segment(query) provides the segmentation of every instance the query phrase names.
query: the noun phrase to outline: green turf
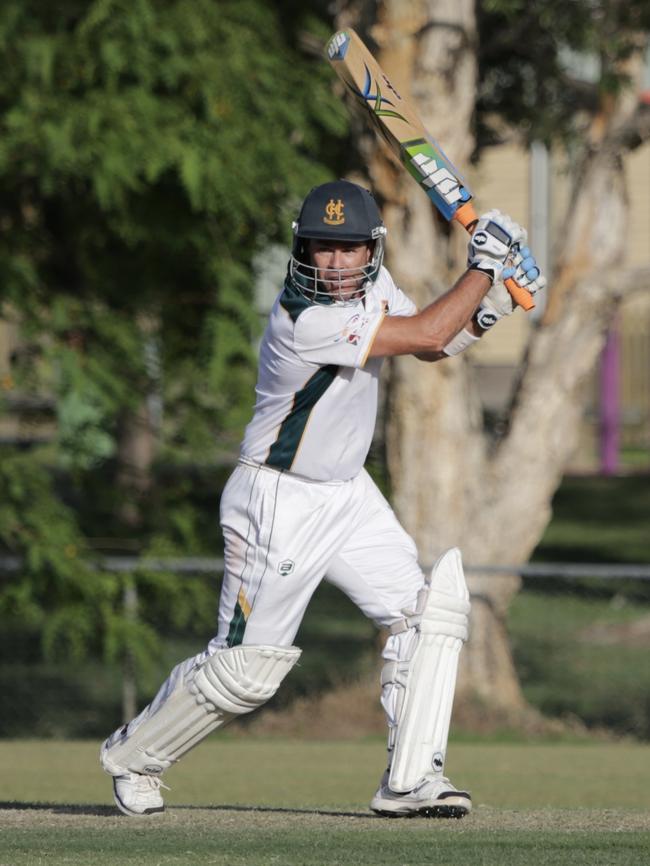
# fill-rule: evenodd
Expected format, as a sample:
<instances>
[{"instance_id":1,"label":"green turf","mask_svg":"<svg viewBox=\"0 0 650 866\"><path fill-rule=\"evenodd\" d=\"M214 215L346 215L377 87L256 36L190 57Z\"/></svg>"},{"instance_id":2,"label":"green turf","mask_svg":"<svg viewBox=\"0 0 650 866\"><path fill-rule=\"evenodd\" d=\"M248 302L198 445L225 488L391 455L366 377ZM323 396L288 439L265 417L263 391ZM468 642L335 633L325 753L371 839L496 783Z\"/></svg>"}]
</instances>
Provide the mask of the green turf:
<instances>
[{"instance_id":1,"label":"green turf","mask_svg":"<svg viewBox=\"0 0 650 866\"><path fill-rule=\"evenodd\" d=\"M226 866L274 866L288 864L304 866L350 866L407 866L461 863L467 866L528 866L543 864L571 864L575 866L636 866L647 863L650 834L647 830L564 829L561 824L554 830L552 815L547 830L535 825L534 829L498 828L498 815L483 815L481 822L495 821L494 828L473 829L469 822L446 824L419 821L399 822L342 815L301 815L226 813L169 814L153 823L116 819L105 816L66 816L57 823L57 816L46 812L41 827L13 831L0 850L0 863L15 866L42 864L127 864L133 866L157 864L222 864Z\"/></svg>"},{"instance_id":2,"label":"green turf","mask_svg":"<svg viewBox=\"0 0 650 866\"><path fill-rule=\"evenodd\" d=\"M385 753L381 740L313 742L278 739L254 739L216 734L165 775L172 790L165 795L168 805L221 805L324 809L365 809L382 769ZM451 742L446 769L459 786L471 789L475 803L492 808L515 809L563 808L650 809L650 745L631 743L530 744ZM2 801L108 805L111 801L109 779L99 770L97 744L91 742L1 741L0 746L2 773Z\"/></svg>"},{"instance_id":3,"label":"green turf","mask_svg":"<svg viewBox=\"0 0 650 866\"><path fill-rule=\"evenodd\" d=\"M647 475L614 477L588 476L566 476L556 492L552 502L553 516L534 554L536 560L553 561L650 563L650 534L648 530L648 515L650 511L650 486Z\"/></svg>"},{"instance_id":4,"label":"green turf","mask_svg":"<svg viewBox=\"0 0 650 866\"><path fill-rule=\"evenodd\" d=\"M216 735L165 775L173 790L166 793L167 813L152 819L130 819L120 816L111 804L109 779L97 767L97 744L85 742L0 741L3 801L0 805L0 866L83 864L224 864L228 866L346 864L461 864L468 866L527 866L531 864L601 864L605 866L639 866L650 861L650 746L630 743L536 744L452 743L447 767L452 779L472 790L476 810L464 821L389 820L371 816L366 807L382 767L384 752L381 741L301 742Z\"/></svg>"},{"instance_id":5,"label":"green turf","mask_svg":"<svg viewBox=\"0 0 650 866\"><path fill-rule=\"evenodd\" d=\"M608 599L553 593L541 593L528 590L515 597L508 616L508 625L516 666L527 700L549 717L577 716L591 728L606 728L624 735L631 735L647 741L650 737L650 667L647 663L648 651L647 640L629 630L636 624L650 621L650 605L646 603L626 603L620 606Z\"/></svg>"}]
</instances>

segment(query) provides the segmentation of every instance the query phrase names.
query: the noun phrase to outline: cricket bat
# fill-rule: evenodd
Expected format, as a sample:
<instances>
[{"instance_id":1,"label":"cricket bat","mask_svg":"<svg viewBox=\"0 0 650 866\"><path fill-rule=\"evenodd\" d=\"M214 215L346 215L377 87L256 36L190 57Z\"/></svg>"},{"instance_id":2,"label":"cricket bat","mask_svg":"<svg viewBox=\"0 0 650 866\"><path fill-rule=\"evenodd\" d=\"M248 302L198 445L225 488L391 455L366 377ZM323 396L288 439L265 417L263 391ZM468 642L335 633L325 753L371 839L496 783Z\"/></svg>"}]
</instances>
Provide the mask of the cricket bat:
<instances>
[{"instance_id":1,"label":"cricket bat","mask_svg":"<svg viewBox=\"0 0 650 866\"><path fill-rule=\"evenodd\" d=\"M445 219L458 222L471 234L478 219L472 200L473 196L461 175L426 129L414 107L399 94L363 42L353 29L347 28L334 34L329 40L326 50L330 64L361 105L365 106L377 132L424 191ZM511 278L504 283L516 303L526 310L532 309L535 305L530 293Z\"/></svg>"}]
</instances>

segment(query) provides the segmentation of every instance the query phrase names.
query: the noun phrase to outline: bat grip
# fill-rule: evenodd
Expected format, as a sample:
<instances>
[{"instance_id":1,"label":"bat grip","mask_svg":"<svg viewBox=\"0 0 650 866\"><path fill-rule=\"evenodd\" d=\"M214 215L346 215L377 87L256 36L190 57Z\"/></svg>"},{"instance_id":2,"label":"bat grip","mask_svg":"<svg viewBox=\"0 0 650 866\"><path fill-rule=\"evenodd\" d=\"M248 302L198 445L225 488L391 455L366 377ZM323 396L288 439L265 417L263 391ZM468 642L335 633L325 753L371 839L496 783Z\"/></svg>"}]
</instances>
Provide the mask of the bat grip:
<instances>
[{"instance_id":1,"label":"bat grip","mask_svg":"<svg viewBox=\"0 0 650 866\"><path fill-rule=\"evenodd\" d=\"M536 306L531 294L526 289L522 287L512 278L507 278L504 283L516 304L522 307L525 311L529 311ZM458 208L452 218L458 222L468 231L471 235L478 220L474 205L470 202L468 202Z\"/></svg>"},{"instance_id":2,"label":"bat grip","mask_svg":"<svg viewBox=\"0 0 650 866\"><path fill-rule=\"evenodd\" d=\"M522 307L525 311L529 311L536 306L531 294L526 289L521 286L512 278L507 278L504 282L505 286L511 295L514 302L518 305Z\"/></svg>"}]
</instances>

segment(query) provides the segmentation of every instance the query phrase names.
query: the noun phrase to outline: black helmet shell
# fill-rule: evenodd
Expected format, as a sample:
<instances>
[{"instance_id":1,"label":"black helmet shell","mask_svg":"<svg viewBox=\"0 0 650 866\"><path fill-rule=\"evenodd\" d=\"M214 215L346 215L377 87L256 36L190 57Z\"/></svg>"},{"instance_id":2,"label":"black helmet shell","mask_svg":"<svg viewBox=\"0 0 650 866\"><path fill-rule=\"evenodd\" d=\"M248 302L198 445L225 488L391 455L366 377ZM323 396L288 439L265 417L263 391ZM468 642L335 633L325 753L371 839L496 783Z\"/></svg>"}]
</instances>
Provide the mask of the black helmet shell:
<instances>
[{"instance_id":1,"label":"black helmet shell","mask_svg":"<svg viewBox=\"0 0 650 866\"><path fill-rule=\"evenodd\" d=\"M305 198L297 222L293 225L296 238L313 239L326 239L346 241L361 241L375 239L383 233L383 222L374 197L369 191L354 183L341 179L314 187Z\"/></svg>"}]
</instances>

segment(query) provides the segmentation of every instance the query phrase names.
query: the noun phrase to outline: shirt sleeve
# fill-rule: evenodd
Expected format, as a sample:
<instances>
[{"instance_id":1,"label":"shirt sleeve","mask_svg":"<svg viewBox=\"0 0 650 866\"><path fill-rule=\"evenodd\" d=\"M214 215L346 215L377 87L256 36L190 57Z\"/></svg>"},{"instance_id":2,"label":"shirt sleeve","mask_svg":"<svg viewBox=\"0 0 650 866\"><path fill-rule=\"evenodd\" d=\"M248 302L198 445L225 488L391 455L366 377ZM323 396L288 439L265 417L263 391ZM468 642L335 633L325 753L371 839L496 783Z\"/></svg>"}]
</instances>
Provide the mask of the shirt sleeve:
<instances>
[{"instance_id":1,"label":"shirt sleeve","mask_svg":"<svg viewBox=\"0 0 650 866\"><path fill-rule=\"evenodd\" d=\"M357 308L329 305L316 305L305 310L296 321L294 329L294 348L302 360L322 365L329 364L360 368L364 366L374 339L386 312L382 310L368 313L360 303Z\"/></svg>"},{"instance_id":2,"label":"shirt sleeve","mask_svg":"<svg viewBox=\"0 0 650 866\"><path fill-rule=\"evenodd\" d=\"M389 300L388 298L389 314L392 316L414 316L418 311L416 305L399 287L397 287L391 277L389 287Z\"/></svg>"}]
</instances>

